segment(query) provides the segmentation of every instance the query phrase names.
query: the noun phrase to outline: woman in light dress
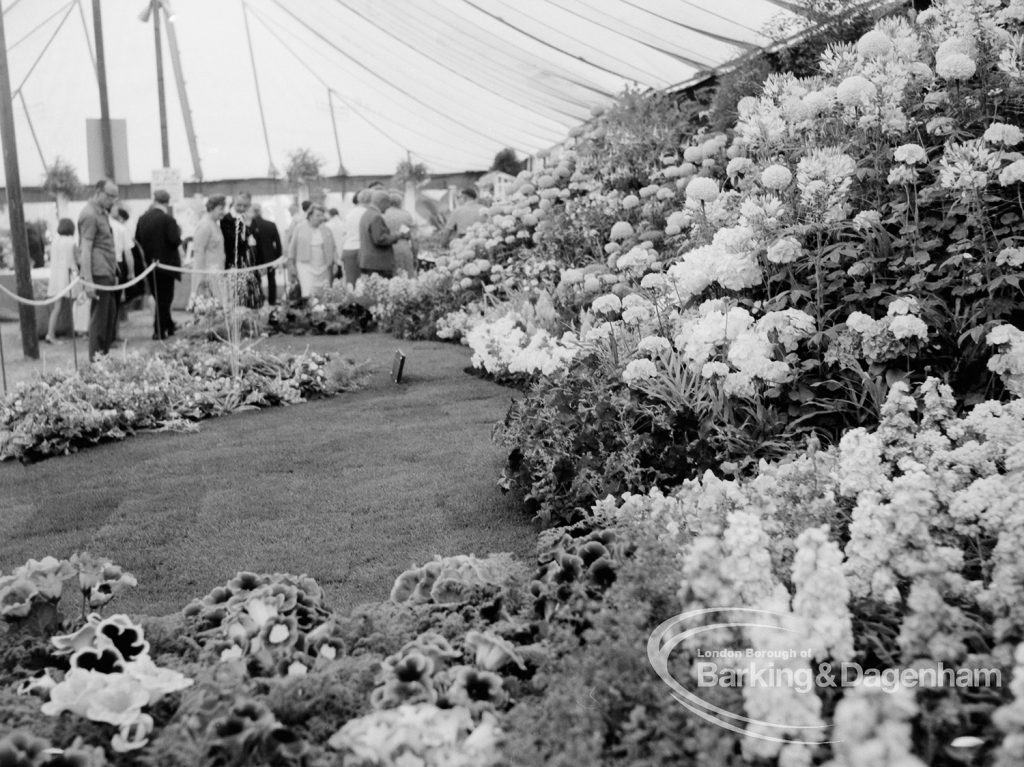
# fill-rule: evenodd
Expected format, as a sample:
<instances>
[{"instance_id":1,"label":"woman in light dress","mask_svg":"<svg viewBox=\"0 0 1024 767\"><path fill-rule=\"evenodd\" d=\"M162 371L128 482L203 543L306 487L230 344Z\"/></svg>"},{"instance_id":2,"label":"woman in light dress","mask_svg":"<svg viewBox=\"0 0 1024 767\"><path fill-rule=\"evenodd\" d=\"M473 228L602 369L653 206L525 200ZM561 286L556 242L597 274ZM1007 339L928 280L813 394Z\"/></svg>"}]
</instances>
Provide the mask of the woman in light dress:
<instances>
[{"instance_id":1,"label":"woman in light dress","mask_svg":"<svg viewBox=\"0 0 1024 767\"><path fill-rule=\"evenodd\" d=\"M50 273L46 296L52 297L62 293L78 273L78 247L75 237L75 225L71 219L62 218L58 225L58 236L51 246ZM67 302L69 296L65 295L62 299L51 306L47 332L44 341L51 344L56 341L56 329L61 309Z\"/></svg>"},{"instance_id":2,"label":"woman in light dress","mask_svg":"<svg viewBox=\"0 0 1024 767\"><path fill-rule=\"evenodd\" d=\"M288 244L288 269L298 281L302 297L307 299L320 289L330 286L336 251L333 236L326 224L326 212L323 205L315 203L308 208L305 220L298 224Z\"/></svg>"},{"instance_id":3,"label":"woman in light dress","mask_svg":"<svg viewBox=\"0 0 1024 767\"><path fill-rule=\"evenodd\" d=\"M224 270L226 259L223 234L219 223L226 211L226 198L222 195L211 195L206 202L206 214L201 218L194 231L193 242L194 267L198 270ZM227 293L224 274L196 274L192 282L192 300L198 295L208 294L222 304Z\"/></svg>"}]
</instances>

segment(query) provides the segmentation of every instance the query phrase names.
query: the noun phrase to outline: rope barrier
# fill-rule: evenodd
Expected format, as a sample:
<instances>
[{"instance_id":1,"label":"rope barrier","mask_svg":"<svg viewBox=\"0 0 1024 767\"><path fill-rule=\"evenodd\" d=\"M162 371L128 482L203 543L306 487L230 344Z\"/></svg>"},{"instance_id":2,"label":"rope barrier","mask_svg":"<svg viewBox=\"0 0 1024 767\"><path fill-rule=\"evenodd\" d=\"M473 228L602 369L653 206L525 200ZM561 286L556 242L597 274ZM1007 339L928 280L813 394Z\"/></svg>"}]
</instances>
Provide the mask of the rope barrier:
<instances>
[{"instance_id":1,"label":"rope barrier","mask_svg":"<svg viewBox=\"0 0 1024 767\"><path fill-rule=\"evenodd\" d=\"M76 276L61 292L51 297L44 299L26 299L11 291L1 283L0 286L0 291L14 299L17 302L33 306L43 306L55 303L63 298L78 284L82 282L81 278Z\"/></svg>"},{"instance_id":2,"label":"rope barrier","mask_svg":"<svg viewBox=\"0 0 1024 767\"><path fill-rule=\"evenodd\" d=\"M186 274L203 274L207 275L230 274L257 271L287 264L287 258L284 256L280 256L277 260L263 264L246 267L218 269L208 269L204 270L181 267L176 267L160 263L154 264L162 269L169 271Z\"/></svg>"},{"instance_id":3,"label":"rope barrier","mask_svg":"<svg viewBox=\"0 0 1024 767\"><path fill-rule=\"evenodd\" d=\"M98 284L84 280L81 276L77 276L61 291L56 295L42 299L29 299L21 297L0 283L0 292L4 293L19 303L32 306L44 306L55 303L68 295L75 286L80 285L87 289L111 292L116 292L124 290L137 284L158 268L167 271L185 274L218 275L234 274L257 271L265 269L275 268L287 264L287 259L284 255L274 261L249 267L225 269L208 269L204 270L173 266L156 262L150 264L138 275L130 281L111 286Z\"/></svg>"}]
</instances>

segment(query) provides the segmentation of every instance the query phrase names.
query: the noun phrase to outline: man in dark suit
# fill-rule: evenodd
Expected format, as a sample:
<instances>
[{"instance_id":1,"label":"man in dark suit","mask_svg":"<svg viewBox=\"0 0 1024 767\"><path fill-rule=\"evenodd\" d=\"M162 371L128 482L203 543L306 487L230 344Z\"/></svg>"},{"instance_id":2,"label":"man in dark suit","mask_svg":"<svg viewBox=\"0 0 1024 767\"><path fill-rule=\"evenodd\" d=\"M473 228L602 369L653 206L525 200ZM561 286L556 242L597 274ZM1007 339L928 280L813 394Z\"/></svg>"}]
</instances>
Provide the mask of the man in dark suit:
<instances>
[{"instance_id":1,"label":"man in dark suit","mask_svg":"<svg viewBox=\"0 0 1024 767\"><path fill-rule=\"evenodd\" d=\"M274 222L262 218L260 204L254 204L252 227L257 244L256 251L258 264L267 264L277 260L282 254L282 244L278 228ZM269 306L277 303L275 268L264 269L267 279L267 289L266 296Z\"/></svg>"},{"instance_id":2,"label":"man in dark suit","mask_svg":"<svg viewBox=\"0 0 1024 767\"><path fill-rule=\"evenodd\" d=\"M241 267L252 266L247 261L247 247L255 250L256 244L251 228L246 221L246 214L251 204L251 195L246 192L240 192L234 199L232 208L219 220L224 238L225 257L225 267L229 269Z\"/></svg>"},{"instance_id":3,"label":"man in dark suit","mask_svg":"<svg viewBox=\"0 0 1024 767\"><path fill-rule=\"evenodd\" d=\"M176 267L182 266L179 248L181 244L181 234L179 226L169 211L170 195L164 190L156 190L152 207L138 219L135 238L143 252L144 259L147 266L154 262ZM174 295L174 283L182 278L179 272L157 268L150 276L150 288L154 295L156 305L154 315L154 339L164 339L174 334L176 328L171 315L171 307Z\"/></svg>"}]
</instances>

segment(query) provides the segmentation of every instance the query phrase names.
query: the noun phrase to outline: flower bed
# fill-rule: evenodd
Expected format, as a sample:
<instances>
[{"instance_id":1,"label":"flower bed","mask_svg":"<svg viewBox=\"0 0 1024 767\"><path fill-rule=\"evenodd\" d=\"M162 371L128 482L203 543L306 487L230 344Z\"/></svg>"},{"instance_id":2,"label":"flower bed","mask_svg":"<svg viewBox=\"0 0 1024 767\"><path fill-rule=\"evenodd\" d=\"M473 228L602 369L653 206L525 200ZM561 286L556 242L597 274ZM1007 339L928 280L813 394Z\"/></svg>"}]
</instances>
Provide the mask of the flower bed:
<instances>
[{"instance_id":1,"label":"flower bed","mask_svg":"<svg viewBox=\"0 0 1024 767\"><path fill-rule=\"evenodd\" d=\"M511 201L459 242L431 277L379 287L378 302L400 333L442 332L470 343L476 364L495 377L531 377L536 384L508 413L503 432L511 451L505 482L526 488L528 502L547 525L530 568L501 556L440 558L399 575L388 603L332 614L315 582L303 576L242 574L165 620L96 619L63 627L89 639L84 670L66 651L71 638L51 639L53 596L61 564L0 579L0 609L13 620L3 642L0 732L0 754L45 764L48 745L99 763L204 764L830 765L1015 765L1024 762L1024 573L1019 555L1024 527L1024 341L1021 334L1021 130L1024 4L966 0L939 3L915 20L885 19L853 45L828 49L815 77L772 76L758 95L741 101L730 132L674 135L620 167L601 160L616 113L575 131L571 144L548 168L523 176ZM90 707L74 690L103 694L108 683L122 707ZM167 679L169 688L153 701L151 678ZM143 646L156 669L134 666ZM128 658L114 639L129 635Z\"/></svg>"},{"instance_id":2,"label":"flower bed","mask_svg":"<svg viewBox=\"0 0 1024 767\"><path fill-rule=\"evenodd\" d=\"M1019 394L1024 366L1024 274L1021 131L1024 91L1019 42L1024 26L1017 3L942 2L913 22L897 17L882 20L854 44L829 46L815 76L771 75L757 95L742 98L731 130L685 136L662 130L658 152L606 163L609 130L637 108L630 99L576 132L547 167L522 175L510 199L492 209L491 219L454 246L447 266L463 288L501 297L523 292L551 301L556 316L541 327L520 310L525 301L480 303L437 323L446 335L460 338L474 349L474 364L498 378L513 373L534 378L533 391L514 404L502 436L511 454L503 483L521 487L545 520L570 522L604 494L645 489L653 477L664 486L708 468L741 475L812 440L833 445L851 428L876 424L887 393L898 380L919 384L931 374L948 381L960 407ZM530 276L521 270L539 263L555 265ZM592 428L594 413L616 425Z\"/></svg>"},{"instance_id":3,"label":"flower bed","mask_svg":"<svg viewBox=\"0 0 1024 767\"><path fill-rule=\"evenodd\" d=\"M532 568L503 555L446 557L399 574L388 601L342 614L330 612L315 581L302 575L242 573L169 617L136 621L122 615L57 620L65 580L77 580L86 614L135 581L118 567L86 555L30 562L0 580L0 613L8 625L0 643L0 754L23 754L21 764L48 764L42 750L53 747L88 764L235 765L275 764L442 765L698 764L955 764L973 753L976 764L1014 764L1020 757L1024 615L1019 552L1024 499L1015 490L1024 474L1024 405L985 403L959 418L950 388L930 378L917 392L895 385L876 430L851 430L839 446L762 466L751 479L724 481L709 473L674 490L605 498L574 526L542 532ZM758 721L733 731L688 712L648 663L697 691L690 674L702 658L742 650L803 649L777 664L794 674L846 664L862 676L831 684L698 688L708 702ZM674 615L707 613L697 626L753 608L760 620L705 630L662 656L642 652L663 621ZM873 686L864 679L892 669L932 670L942 667L991 672L999 682L933 686Z\"/></svg>"},{"instance_id":4,"label":"flower bed","mask_svg":"<svg viewBox=\"0 0 1024 767\"><path fill-rule=\"evenodd\" d=\"M247 409L297 403L310 397L325 396L359 386L366 370L348 360L333 360L311 351L298 355L276 355L254 348L212 343L198 344L179 342L148 355L106 356L80 371L48 373L35 382L21 384L0 400L0 459L18 458L24 462L73 452L84 446L107 440L120 440L140 429L189 429L198 420Z\"/></svg>"}]
</instances>

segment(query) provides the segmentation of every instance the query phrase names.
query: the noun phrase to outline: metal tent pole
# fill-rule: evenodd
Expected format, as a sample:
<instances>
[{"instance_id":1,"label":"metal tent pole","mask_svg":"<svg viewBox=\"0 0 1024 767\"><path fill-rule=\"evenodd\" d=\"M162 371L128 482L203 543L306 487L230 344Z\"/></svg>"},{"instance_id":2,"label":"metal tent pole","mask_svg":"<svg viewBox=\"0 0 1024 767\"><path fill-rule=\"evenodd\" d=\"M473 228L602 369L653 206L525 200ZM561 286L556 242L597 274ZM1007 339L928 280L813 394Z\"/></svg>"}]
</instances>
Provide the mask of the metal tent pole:
<instances>
[{"instance_id":1,"label":"metal tent pole","mask_svg":"<svg viewBox=\"0 0 1024 767\"><path fill-rule=\"evenodd\" d=\"M0 12L0 143L2 141L12 246L14 253L17 292L20 297L31 300L33 296L30 260L17 153L17 146L13 114L13 108L3 16ZM23 352L28 359L39 359L39 347L35 307L19 302L19 314ZM6 391L6 375L4 370L3 376Z\"/></svg>"}]
</instances>

